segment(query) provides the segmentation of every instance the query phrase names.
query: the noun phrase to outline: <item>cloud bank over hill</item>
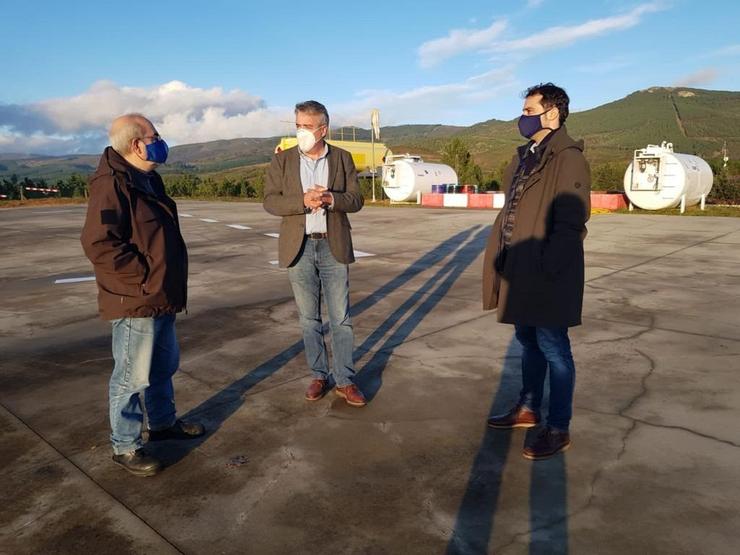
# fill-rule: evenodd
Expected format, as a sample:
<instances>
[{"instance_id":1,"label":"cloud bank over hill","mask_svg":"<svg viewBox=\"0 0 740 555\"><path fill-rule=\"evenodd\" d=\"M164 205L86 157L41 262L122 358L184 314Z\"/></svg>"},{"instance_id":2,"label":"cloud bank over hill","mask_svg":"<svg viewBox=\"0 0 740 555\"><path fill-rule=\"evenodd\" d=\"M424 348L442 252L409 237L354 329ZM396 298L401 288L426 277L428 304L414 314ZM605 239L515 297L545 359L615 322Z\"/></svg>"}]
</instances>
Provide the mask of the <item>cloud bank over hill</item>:
<instances>
[{"instance_id":1,"label":"cloud bank over hill","mask_svg":"<svg viewBox=\"0 0 740 555\"><path fill-rule=\"evenodd\" d=\"M263 99L240 90L224 91L220 86L207 89L190 86L180 81L173 81L150 87L127 87L108 81L98 81L82 94L27 104L0 104L0 152L32 152L48 154L95 152L107 143L107 128L114 117L129 112L141 112L151 119L162 135L173 144L197 142L242 137L267 137L286 132L290 127L285 121L292 121L292 108L268 108Z\"/></svg>"}]
</instances>

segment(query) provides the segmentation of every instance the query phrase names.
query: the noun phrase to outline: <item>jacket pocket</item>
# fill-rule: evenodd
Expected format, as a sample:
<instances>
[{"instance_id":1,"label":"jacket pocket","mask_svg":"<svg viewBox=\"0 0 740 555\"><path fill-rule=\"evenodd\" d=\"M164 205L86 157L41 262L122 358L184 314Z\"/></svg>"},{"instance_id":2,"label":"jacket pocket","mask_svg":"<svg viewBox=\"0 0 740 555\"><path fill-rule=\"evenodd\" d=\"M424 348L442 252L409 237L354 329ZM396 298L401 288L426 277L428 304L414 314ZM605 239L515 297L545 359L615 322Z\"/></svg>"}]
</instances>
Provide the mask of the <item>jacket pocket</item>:
<instances>
[{"instance_id":1,"label":"jacket pocket","mask_svg":"<svg viewBox=\"0 0 740 555\"><path fill-rule=\"evenodd\" d=\"M143 283L142 276L129 276L117 274L100 273L96 273L96 279L99 288L109 294L122 297L142 297Z\"/></svg>"}]
</instances>

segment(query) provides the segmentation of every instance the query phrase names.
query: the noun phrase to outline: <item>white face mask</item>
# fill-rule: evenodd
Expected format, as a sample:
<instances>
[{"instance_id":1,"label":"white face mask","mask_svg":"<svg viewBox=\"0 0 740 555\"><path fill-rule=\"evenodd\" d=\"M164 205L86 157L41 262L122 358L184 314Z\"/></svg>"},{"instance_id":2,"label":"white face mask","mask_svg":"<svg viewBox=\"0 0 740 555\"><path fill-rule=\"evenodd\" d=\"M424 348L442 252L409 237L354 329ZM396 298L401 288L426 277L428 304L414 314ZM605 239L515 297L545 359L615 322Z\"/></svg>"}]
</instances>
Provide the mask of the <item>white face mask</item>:
<instances>
[{"instance_id":1,"label":"white face mask","mask_svg":"<svg viewBox=\"0 0 740 555\"><path fill-rule=\"evenodd\" d=\"M307 129L301 128L296 131L296 135L299 147L302 152L306 153L312 150L318 141L313 132Z\"/></svg>"}]
</instances>

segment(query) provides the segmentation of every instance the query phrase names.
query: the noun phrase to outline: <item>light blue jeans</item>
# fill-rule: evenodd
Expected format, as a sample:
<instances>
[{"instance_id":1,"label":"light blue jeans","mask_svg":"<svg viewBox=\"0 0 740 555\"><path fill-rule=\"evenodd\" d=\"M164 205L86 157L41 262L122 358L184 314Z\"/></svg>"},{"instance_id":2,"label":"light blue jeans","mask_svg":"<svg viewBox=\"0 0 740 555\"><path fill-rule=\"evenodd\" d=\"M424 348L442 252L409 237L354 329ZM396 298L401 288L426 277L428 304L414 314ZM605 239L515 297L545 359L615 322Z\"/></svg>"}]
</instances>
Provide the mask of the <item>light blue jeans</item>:
<instances>
[{"instance_id":1,"label":"light blue jeans","mask_svg":"<svg viewBox=\"0 0 740 555\"><path fill-rule=\"evenodd\" d=\"M112 348L114 367L109 386L109 398L112 448L115 454L129 453L143 446L142 435L143 413L140 394L144 394L149 430L161 430L172 426L176 420L176 413L172 377L179 366L179 350L175 330L175 314L152 318L137 318L127 317L111 321L112 327Z\"/></svg>"},{"instance_id":2,"label":"light blue jeans","mask_svg":"<svg viewBox=\"0 0 740 555\"><path fill-rule=\"evenodd\" d=\"M354 335L349 312L349 274L348 265L337 262L330 250L328 240L306 238L304 247L298 261L287 270L298 309L308 367L312 370L314 378L328 380L330 376L326 346L324 341L323 324L321 317L321 298L325 299L330 324L333 361L333 370L332 375L337 386L341 387L352 384L352 379L355 374L353 360Z\"/></svg>"}]
</instances>

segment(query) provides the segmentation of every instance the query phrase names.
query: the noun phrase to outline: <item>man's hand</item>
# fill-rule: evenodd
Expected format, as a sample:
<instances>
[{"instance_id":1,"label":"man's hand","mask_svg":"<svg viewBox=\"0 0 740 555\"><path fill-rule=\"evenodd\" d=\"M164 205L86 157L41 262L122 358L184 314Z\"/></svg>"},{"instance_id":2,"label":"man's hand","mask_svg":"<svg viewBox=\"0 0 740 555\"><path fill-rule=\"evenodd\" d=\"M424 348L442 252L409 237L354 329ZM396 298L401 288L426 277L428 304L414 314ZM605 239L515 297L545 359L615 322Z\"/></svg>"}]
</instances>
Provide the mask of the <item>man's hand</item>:
<instances>
[{"instance_id":1,"label":"man's hand","mask_svg":"<svg viewBox=\"0 0 740 555\"><path fill-rule=\"evenodd\" d=\"M312 210L314 212L321 208L322 204L321 196L321 192L316 190L315 187L305 192L303 198L305 207Z\"/></svg>"},{"instance_id":2,"label":"man's hand","mask_svg":"<svg viewBox=\"0 0 740 555\"><path fill-rule=\"evenodd\" d=\"M317 185L315 185L304 194L304 203L306 207L311 209L313 213L317 213L319 210L329 208L333 203L333 196L331 192L329 192L327 188ZM307 198L310 194L310 205L307 201Z\"/></svg>"},{"instance_id":3,"label":"man's hand","mask_svg":"<svg viewBox=\"0 0 740 555\"><path fill-rule=\"evenodd\" d=\"M325 187L320 186L316 184L312 189L320 194L321 207L325 209L329 208L334 202L333 194Z\"/></svg>"}]
</instances>

